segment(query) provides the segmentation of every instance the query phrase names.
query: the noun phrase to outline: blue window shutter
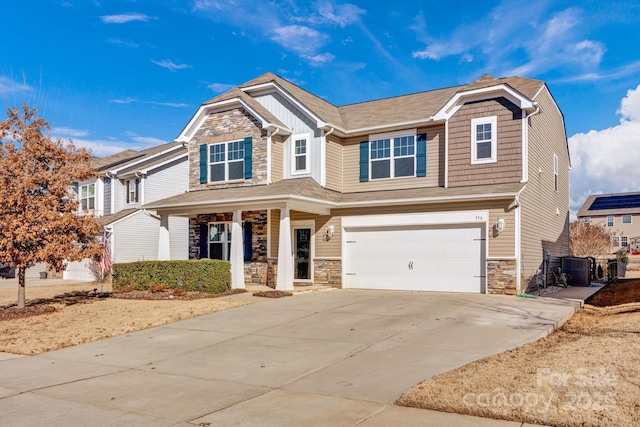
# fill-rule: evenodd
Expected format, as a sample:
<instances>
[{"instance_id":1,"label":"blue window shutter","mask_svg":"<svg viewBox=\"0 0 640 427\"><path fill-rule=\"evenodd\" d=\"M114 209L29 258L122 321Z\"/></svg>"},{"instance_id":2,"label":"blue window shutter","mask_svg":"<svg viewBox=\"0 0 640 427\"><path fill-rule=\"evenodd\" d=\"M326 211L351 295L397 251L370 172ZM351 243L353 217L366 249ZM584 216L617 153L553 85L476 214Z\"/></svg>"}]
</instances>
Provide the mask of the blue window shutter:
<instances>
[{"instance_id":1,"label":"blue window shutter","mask_svg":"<svg viewBox=\"0 0 640 427\"><path fill-rule=\"evenodd\" d=\"M200 169L200 183L208 183L207 172L208 167L207 150L207 144L201 144L199 148L200 154L200 159L199 163Z\"/></svg>"},{"instance_id":2,"label":"blue window shutter","mask_svg":"<svg viewBox=\"0 0 640 427\"><path fill-rule=\"evenodd\" d=\"M200 224L199 229L200 233L199 240L200 255L200 259L204 259L208 258L208 224Z\"/></svg>"},{"instance_id":3,"label":"blue window shutter","mask_svg":"<svg viewBox=\"0 0 640 427\"><path fill-rule=\"evenodd\" d=\"M427 162L426 159L426 149L427 145L426 138L426 133L422 133L417 135L416 160L416 177L425 177L426 175Z\"/></svg>"},{"instance_id":4,"label":"blue window shutter","mask_svg":"<svg viewBox=\"0 0 640 427\"><path fill-rule=\"evenodd\" d=\"M252 179L252 137L246 137L244 140L244 179Z\"/></svg>"},{"instance_id":5,"label":"blue window shutter","mask_svg":"<svg viewBox=\"0 0 640 427\"><path fill-rule=\"evenodd\" d=\"M369 141L364 141L360 143L360 182L367 182L369 179Z\"/></svg>"},{"instance_id":6,"label":"blue window shutter","mask_svg":"<svg viewBox=\"0 0 640 427\"><path fill-rule=\"evenodd\" d=\"M252 243L252 222L244 222L243 226L244 228L244 239L243 243L244 251L244 262L252 262L252 250L253 252Z\"/></svg>"}]
</instances>

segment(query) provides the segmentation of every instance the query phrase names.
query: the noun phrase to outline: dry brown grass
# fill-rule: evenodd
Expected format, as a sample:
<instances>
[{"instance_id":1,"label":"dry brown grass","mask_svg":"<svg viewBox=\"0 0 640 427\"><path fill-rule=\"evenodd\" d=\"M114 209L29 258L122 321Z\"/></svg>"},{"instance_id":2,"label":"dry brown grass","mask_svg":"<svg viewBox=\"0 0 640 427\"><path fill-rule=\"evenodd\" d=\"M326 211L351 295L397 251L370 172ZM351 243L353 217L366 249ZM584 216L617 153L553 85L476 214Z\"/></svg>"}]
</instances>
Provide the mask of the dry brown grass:
<instances>
[{"instance_id":1,"label":"dry brown grass","mask_svg":"<svg viewBox=\"0 0 640 427\"><path fill-rule=\"evenodd\" d=\"M69 305L63 302L52 303L57 310L53 313L19 319L0 321L0 352L31 355L139 330L246 304L245 302L216 298L209 298L194 300L134 300L110 298L93 298ZM90 284L28 287L27 292L28 301L36 299L51 299L64 294L78 294L93 290L96 286L100 292L100 285ZM17 289L0 289L0 306L16 303ZM104 292L111 291L110 285L105 285Z\"/></svg>"},{"instance_id":2,"label":"dry brown grass","mask_svg":"<svg viewBox=\"0 0 640 427\"><path fill-rule=\"evenodd\" d=\"M525 346L474 362L421 383L401 396L396 403L400 405L493 418L547 425L570 426L640 426L640 304L634 303L613 307L601 308L587 306L558 331L543 339Z\"/></svg>"}]
</instances>

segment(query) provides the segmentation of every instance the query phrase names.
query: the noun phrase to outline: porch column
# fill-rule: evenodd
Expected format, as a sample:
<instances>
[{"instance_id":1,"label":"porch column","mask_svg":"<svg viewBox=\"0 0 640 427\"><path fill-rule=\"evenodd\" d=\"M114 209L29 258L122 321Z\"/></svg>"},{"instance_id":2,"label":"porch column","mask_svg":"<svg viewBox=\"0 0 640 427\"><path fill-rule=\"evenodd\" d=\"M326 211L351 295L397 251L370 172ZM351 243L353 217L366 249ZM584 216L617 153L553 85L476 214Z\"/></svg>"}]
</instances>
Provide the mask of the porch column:
<instances>
[{"instance_id":1,"label":"porch column","mask_svg":"<svg viewBox=\"0 0 640 427\"><path fill-rule=\"evenodd\" d=\"M158 246L158 260L170 260L170 244L169 221L169 216L166 214L160 214L160 224Z\"/></svg>"},{"instance_id":2,"label":"porch column","mask_svg":"<svg viewBox=\"0 0 640 427\"><path fill-rule=\"evenodd\" d=\"M231 265L231 280L232 278L231 287L234 289L245 289L244 272L244 258L242 226L242 210L237 210L233 212L232 226L231 249L230 259Z\"/></svg>"},{"instance_id":3,"label":"porch column","mask_svg":"<svg viewBox=\"0 0 640 427\"><path fill-rule=\"evenodd\" d=\"M279 237L278 256L277 281L276 286L276 290L293 290L293 261L291 235L290 209L287 207L281 209Z\"/></svg>"}]
</instances>

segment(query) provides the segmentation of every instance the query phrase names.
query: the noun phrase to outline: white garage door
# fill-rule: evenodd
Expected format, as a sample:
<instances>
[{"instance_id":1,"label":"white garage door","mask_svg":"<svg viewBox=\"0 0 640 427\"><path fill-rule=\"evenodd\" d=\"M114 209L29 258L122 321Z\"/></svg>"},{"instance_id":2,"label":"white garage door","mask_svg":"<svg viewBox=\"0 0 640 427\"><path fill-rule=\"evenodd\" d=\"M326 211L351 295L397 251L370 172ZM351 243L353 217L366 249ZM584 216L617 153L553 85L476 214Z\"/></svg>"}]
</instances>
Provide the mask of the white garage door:
<instances>
[{"instance_id":1,"label":"white garage door","mask_svg":"<svg viewBox=\"0 0 640 427\"><path fill-rule=\"evenodd\" d=\"M485 292L485 247L484 226L477 224L464 225L415 226L397 227L380 227L345 229L346 251L345 279L347 288L463 292Z\"/></svg>"}]
</instances>

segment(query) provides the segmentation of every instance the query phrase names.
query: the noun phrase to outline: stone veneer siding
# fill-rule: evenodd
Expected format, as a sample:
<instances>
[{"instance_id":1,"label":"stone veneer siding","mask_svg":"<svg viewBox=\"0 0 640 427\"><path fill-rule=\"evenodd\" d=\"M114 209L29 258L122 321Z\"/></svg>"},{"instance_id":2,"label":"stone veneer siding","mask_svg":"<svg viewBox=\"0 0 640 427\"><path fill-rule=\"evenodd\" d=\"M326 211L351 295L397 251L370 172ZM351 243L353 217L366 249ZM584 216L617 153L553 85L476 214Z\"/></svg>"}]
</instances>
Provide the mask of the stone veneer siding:
<instances>
[{"instance_id":1,"label":"stone veneer siding","mask_svg":"<svg viewBox=\"0 0 640 427\"><path fill-rule=\"evenodd\" d=\"M267 211L245 211L242 215L242 222L251 222L252 226L252 262L266 262L267 256ZM200 225L212 222L231 222L233 217L232 213L216 213L214 214L204 214L190 219L189 228L189 259L197 259L201 258L199 241Z\"/></svg>"},{"instance_id":2,"label":"stone veneer siding","mask_svg":"<svg viewBox=\"0 0 640 427\"><path fill-rule=\"evenodd\" d=\"M516 260L497 260L493 259L487 261L487 279L488 293L492 294L517 295L517 275Z\"/></svg>"},{"instance_id":3,"label":"stone veneer siding","mask_svg":"<svg viewBox=\"0 0 640 427\"><path fill-rule=\"evenodd\" d=\"M340 259L320 259L316 258L314 261L314 285L328 286L336 288L342 288L342 264Z\"/></svg>"},{"instance_id":4,"label":"stone veneer siding","mask_svg":"<svg viewBox=\"0 0 640 427\"><path fill-rule=\"evenodd\" d=\"M267 131L261 128L260 122L241 107L229 110L209 114L189 145L189 185L190 191L213 188L221 188L267 184ZM246 179L229 183L200 183L200 168L199 164L200 158L199 148L201 144L210 144L242 140L250 135L253 139L252 144L252 179Z\"/></svg>"}]
</instances>

